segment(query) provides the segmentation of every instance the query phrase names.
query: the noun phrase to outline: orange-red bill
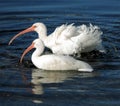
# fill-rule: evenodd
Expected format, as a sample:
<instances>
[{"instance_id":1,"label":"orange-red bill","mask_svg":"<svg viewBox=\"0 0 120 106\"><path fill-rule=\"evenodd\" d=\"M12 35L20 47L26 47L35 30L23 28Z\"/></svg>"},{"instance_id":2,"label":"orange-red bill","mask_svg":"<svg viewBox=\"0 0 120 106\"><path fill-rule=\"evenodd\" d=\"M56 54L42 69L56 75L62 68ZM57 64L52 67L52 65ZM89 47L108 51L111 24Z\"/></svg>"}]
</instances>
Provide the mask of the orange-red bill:
<instances>
[{"instance_id":1,"label":"orange-red bill","mask_svg":"<svg viewBox=\"0 0 120 106\"><path fill-rule=\"evenodd\" d=\"M34 43L32 43L23 53L20 60L20 62L21 64L24 57L28 52L34 48Z\"/></svg>"},{"instance_id":2,"label":"orange-red bill","mask_svg":"<svg viewBox=\"0 0 120 106\"><path fill-rule=\"evenodd\" d=\"M22 31L16 35L9 41L9 46L13 41L13 40L20 36L21 35L25 34L26 33L34 31L34 28L36 27L32 26Z\"/></svg>"}]
</instances>

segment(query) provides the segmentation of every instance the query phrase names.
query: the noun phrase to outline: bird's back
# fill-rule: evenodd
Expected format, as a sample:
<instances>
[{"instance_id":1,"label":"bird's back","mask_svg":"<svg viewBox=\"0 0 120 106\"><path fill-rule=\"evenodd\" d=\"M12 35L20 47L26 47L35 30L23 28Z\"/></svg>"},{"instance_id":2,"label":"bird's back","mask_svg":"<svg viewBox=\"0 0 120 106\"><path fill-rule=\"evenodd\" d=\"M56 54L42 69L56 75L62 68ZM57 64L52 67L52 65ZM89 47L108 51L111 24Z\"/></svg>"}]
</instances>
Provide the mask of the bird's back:
<instances>
[{"instance_id":1,"label":"bird's back","mask_svg":"<svg viewBox=\"0 0 120 106\"><path fill-rule=\"evenodd\" d=\"M88 64L82 61L74 59L74 58L70 56L56 55L52 54L50 55L44 55L39 57L39 59L37 58L38 61L35 60L34 65L36 65L36 67L46 70L77 70L81 69L81 70L83 69L87 71L87 69L91 69L91 66Z\"/></svg>"},{"instance_id":2,"label":"bird's back","mask_svg":"<svg viewBox=\"0 0 120 106\"><path fill-rule=\"evenodd\" d=\"M51 38L51 39L47 45L47 47L50 47L52 49L53 53L58 54L70 54L68 55L76 53L89 52L96 49L98 50L102 48L103 48L102 45L102 40L101 38L102 32L99 27L94 25L94 27L91 23L89 26L83 24L83 25L78 26L74 26L74 24L66 25L68 24L64 24L56 28L54 32L48 37ZM73 47L72 51L70 48L68 52L65 51L69 48ZM64 49L61 49L62 48Z\"/></svg>"}]
</instances>

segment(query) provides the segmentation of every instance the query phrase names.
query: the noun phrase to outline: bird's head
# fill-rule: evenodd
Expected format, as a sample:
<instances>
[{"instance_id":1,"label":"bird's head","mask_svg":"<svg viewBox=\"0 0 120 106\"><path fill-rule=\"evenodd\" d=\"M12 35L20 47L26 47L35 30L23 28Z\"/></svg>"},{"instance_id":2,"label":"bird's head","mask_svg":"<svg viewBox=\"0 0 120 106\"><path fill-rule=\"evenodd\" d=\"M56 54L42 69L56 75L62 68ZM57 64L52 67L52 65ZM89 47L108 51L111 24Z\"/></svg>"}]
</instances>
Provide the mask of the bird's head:
<instances>
[{"instance_id":1,"label":"bird's head","mask_svg":"<svg viewBox=\"0 0 120 106\"><path fill-rule=\"evenodd\" d=\"M20 62L21 64L24 57L28 52L34 48L40 48L42 52L44 50L43 46L44 48L43 42L39 39L35 39L31 44L23 53L20 60Z\"/></svg>"},{"instance_id":2,"label":"bird's head","mask_svg":"<svg viewBox=\"0 0 120 106\"><path fill-rule=\"evenodd\" d=\"M13 41L13 40L22 35L26 33L34 31L38 32L42 32L44 28L45 29L46 28L44 24L42 23L34 23L32 26L22 31L16 35L9 41L9 46Z\"/></svg>"}]
</instances>

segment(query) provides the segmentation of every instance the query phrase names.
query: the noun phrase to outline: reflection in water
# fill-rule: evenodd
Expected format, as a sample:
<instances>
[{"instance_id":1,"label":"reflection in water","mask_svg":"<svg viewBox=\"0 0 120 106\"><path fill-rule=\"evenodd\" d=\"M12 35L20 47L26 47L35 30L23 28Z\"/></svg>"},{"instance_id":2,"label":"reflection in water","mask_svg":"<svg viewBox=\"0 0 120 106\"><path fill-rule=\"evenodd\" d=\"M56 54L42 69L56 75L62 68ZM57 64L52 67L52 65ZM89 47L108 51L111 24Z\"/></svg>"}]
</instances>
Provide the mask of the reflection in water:
<instances>
[{"instance_id":1,"label":"reflection in water","mask_svg":"<svg viewBox=\"0 0 120 106\"><path fill-rule=\"evenodd\" d=\"M47 71L38 69L34 69L32 72L32 83L36 84L45 83L57 83L62 82L68 78L69 77L71 77L75 74L70 71L64 71L66 72L60 71Z\"/></svg>"},{"instance_id":2,"label":"reflection in water","mask_svg":"<svg viewBox=\"0 0 120 106\"><path fill-rule=\"evenodd\" d=\"M42 84L51 84L51 87L50 88L54 87L52 85L52 84L57 83L64 83L64 81L68 81L73 79L74 78L79 77L83 78L88 77L93 77L97 75L97 74L93 72L94 73L83 73L76 71L48 71L37 69L33 69L32 71L31 78L32 76L31 82L33 85L32 89L32 93L36 95L40 95L44 94L44 89ZM35 103L41 103L44 101L41 101L39 97L39 100L38 98L34 98L34 100L31 100ZM57 90L60 88L53 88Z\"/></svg>"},{"instance_id":3,"label":"reflection in water","mask_svg":"<svg viewBox=\"0 0 120 106\"><path fill-rule=\"evenodd\" d=\"M75 75L75 73L73 73L70 71L64 71L66 72L58 71L47 71L38 69L34 69L32 72L32 76L31 74L32 78L32 80L31 81L34 86L33 89L33 93L36 94L43 94L43 89L42 84L59 83L60 83L66 80L68 80L66 79Z\"/></svg>"}]
</instances>

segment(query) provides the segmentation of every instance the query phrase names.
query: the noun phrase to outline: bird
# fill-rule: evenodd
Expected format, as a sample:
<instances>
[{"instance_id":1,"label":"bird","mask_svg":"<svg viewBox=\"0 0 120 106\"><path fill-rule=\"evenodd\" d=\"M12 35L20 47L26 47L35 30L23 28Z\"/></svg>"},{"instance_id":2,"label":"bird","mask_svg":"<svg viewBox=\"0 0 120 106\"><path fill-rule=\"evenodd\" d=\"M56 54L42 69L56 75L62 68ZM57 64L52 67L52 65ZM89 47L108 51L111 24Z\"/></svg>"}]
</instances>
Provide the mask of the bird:
<instances>
[{"instance_id":1,"label":"bird","mask_svg":"<svg viewBox=\"0 0 120 106\"><path fill-rule=\"evenodd\" d=\"M66 55L50 54L46 54L42 55L42 54L44 51L45 46L42 40L38 39L35 39L32 43L23 53L20 60L20 62L21 64L24 57L28 52L34 48L36 49L33 53L31 57L32 62L38 69L47 70L53 70L53 71L57 70L55 71L60 70L58 71L63 70L76 70L84 72L92 72L93 70L93 68L87 63L83 61L78 60L74 58L71 56Z\"/></svg>"},{"instance_id":2,"label":"bird","mask_svg":"<svg viewBox=\"0 0 120 106\"><path fill-rule=\"evenodd\" d=\"M40 22L36 22L38 23L35 23L30 27L22 31L16 35L9 41L9 46L13 41L13 40L17 38L19 36L29 32L34 31L38 33L38 38L42 40L45 46L52 50L53 53L56 54L70 55L79 54L86 52L90 52L94 50L97 50L101 52L105 52L105 50L102 44L102 41L101 36L103 33L98 26L97 26L90 24L89 26L85 25L84 24L79 26L75 26L74 23L67 25L69 24L64 24L60 26L57 27L54 31L54 32L47 36L47 28L45 24Z\"/></svg>"}]
</instances>

